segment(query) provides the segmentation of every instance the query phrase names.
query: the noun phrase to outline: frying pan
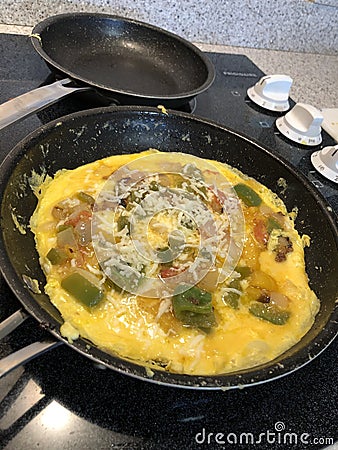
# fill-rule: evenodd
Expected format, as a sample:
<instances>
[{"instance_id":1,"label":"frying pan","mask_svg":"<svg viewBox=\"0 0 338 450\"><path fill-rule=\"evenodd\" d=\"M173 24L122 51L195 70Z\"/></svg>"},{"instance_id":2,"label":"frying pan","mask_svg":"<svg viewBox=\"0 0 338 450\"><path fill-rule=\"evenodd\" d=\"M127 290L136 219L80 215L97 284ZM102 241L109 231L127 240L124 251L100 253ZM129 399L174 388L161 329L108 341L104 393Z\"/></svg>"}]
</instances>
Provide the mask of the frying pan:
<instances>
[{"instance_id":1,"label":"frying pan","mask_svg":"<svg viewBox=\"0 0 338 450\"><path fill-rule=\"evenodd\" d=\"M213 389L225 389L265 382L285 375L301 367L323 351L334 338L337 332L338 315L336 306L338 270L338 236L336 222L325 201L314 187L299 173L285 161L251 140L213 122L184 113L169 111L168 116L155 108L134 107L99 108L69 115L41 127L26 138L11 151L3 163L0 171L1 217L0 266L5 279L28 313L33 316L57 339L45 345L53 346L57 342L63 341L77 351L110 368L135 377L158 383L188 388ZM29 178L32 172L53 176L60 168L72 169L80 165L114 154L126 154L144 150L150 147L157 148L162 151L177 151L227 162L260 181L281 196L289 211L296 206L299 210L296 225L299 232L309 234L312 244L306 251L306 261L310 284L321 301L320 310L311 329L300 342L273 361L256 367L229 374L202 377L174 374L155 369L153 377L149 379L144 367L132 361L105 353L87 341L81 338L70 344L64 340L59 330L62 319L43 291L45 280L39 264L33 236L28 227L30 217L36 207L36 199L29 186ZM23 283L23 277L37 280L41 293L34 293ZM285 178L287 185L285 191L279 192L276 181L281 177Z\"/></svg>"},{"instance_id":2,"label":"frying pan","mask_svg":"<svg viewBox=\"0 0 338 450\"><path fill-rule=\"evenodd\" d=\"M63 79L25 94L0 106L0 129L49 105L74 92L94 89L98 96L116 104L150 105L155 106L160 104L170 108L176 108L186 103L211 85L215 77L215 70L208 58L195 46L174 34L157 27L138 21L117 16L87 13L69 13L50 17L35 26L31 36L32 43L35 49L55 73Z\"/></svg>"}]
</instances>

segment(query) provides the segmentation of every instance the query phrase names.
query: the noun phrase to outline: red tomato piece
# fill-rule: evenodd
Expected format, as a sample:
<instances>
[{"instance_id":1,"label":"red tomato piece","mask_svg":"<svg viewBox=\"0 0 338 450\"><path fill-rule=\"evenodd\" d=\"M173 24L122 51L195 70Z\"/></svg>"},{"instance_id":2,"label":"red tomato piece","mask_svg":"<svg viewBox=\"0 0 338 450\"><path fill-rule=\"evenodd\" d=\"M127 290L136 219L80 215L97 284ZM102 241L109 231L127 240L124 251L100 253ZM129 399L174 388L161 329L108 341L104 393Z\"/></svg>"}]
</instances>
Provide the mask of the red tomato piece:
<instances>
[{"instance_id":1,"label":"red tomato piece","mask_svg":"<svg viewBox=\"0 0 338 450\"><path fill-rule=\"evenodd\" d=\"M84 222L89 221L92 215L92 212L88 210L84 209L86 210L82 210L77 213L73 214L71 214L65 223L65 225L70 225L74 227L78 224L78 222L82 221Z\"/></svg>"},{"instance_id":2,"label":"red tomato piece","mask_svg":"<svg viewBox=\"0 0 338 450\"><path fill-rule=\"evenodd\" d=\"M221 214L223 211L223 204L226 198L225 194L221 191L217 189L215 192L213 189L209 188L211 195L210 205L213 211Z\"/></svg>"},{"instance_id":3,"label":"red tomato piece","mask_svg":"<svg viewBox=\"0 0 338 450\"><path fill-rule=\"evenodd\" d=\"M268 243L269 236L265 222L262 220L256 220L255 223L253 231L254 232L254 236L257 242L264 246Z\"/></svg>"},{"instance_id":4,"label":"red tomato piece","mask_svg":"<svg viewBox=\"0 0 338 450\"><path fill-rule=\"evenodd\" d=\"M177 275L187 269L183 268L185 269L179 268L171 267L169 268L165 268L161 269L160 273L160 277L163 278L169 278Z\"/></svg>"}]
</instances>

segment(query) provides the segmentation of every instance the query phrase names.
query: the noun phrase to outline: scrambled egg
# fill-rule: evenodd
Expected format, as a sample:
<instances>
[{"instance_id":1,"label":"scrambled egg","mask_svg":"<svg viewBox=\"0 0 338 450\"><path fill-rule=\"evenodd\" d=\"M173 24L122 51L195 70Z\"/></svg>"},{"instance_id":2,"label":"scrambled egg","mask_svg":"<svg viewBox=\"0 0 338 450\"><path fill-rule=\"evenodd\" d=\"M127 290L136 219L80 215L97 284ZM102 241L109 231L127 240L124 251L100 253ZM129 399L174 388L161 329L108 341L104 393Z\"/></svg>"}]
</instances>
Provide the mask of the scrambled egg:
<instances>
[{"instance_id":1,"label":"scrambled egg","mask_svg":"<svg viewBox=\"0 0 338 450\"><path fill-rule=\"evenodd\" d=\"M212 170L206 170L211 178L217 173L226 178L235 189L222 194L217 185L205 181L203 170L188 170L184 155L172 153L178 173L189 172L188 181L169 175L175 188L186 190L186 201L181 209L189 205L193 194L202 205L199 213L190 206L186 215L180 211L166 214L169 202L152 217L143 237L143 225L131 231L131 213L133 206L140 207L147 193L173 198L167 175L153 176L146 186L122 193L113 213L111 206L101 209L108 197L102 197L107 181L119 168L134 162L141 173L149 155L165 155L153 150L136 154L112 156L71 170L62 170L41 187L38 205L31 221L41 265L46 275L45 291L64 319L60 332L71 341L80 336L87 339L103 350L151 367L172 372L199 375L221 374L251 367L272 360L299 341L312 325L319 308L319 301L309 287L305 268L303 247L308 244L308 239L300 237L294 227L294 223L281 200L263 185L227 165L214 161L207 161ZM214 257L209 259L208 269L193 283L190 278L184 294L170 284L172 277L188 274L203 238L212 242L216 231L222 230ZM239 254L228 259L222 249L229 244L230 222L225 208L234 203L239 207L232 219L238 221L233 243ZM148 235L150 253L159 256L158 261L129 250L133 236L141 248ZM125 266L112 266L112 260L121 264L118 253L113 257L104 257L94 245L106 243L105 251L123 251ZM168 242L179 228L178 251L174 255ZM209 224L207 217L213 217L215 228L208 234L200 223ZM122 284L130 279L129 270L136 276L136 288ZM101 208L93 205L101 196ZM163 260L163 252L169 252L171 257ZM164 294L158 294L159 286L163 286ZM193 222L200 213L198 226ZM99 220L94 230L94 218ZM242 224L242 234L237 228Z\"/></svg>"}]
</instances>

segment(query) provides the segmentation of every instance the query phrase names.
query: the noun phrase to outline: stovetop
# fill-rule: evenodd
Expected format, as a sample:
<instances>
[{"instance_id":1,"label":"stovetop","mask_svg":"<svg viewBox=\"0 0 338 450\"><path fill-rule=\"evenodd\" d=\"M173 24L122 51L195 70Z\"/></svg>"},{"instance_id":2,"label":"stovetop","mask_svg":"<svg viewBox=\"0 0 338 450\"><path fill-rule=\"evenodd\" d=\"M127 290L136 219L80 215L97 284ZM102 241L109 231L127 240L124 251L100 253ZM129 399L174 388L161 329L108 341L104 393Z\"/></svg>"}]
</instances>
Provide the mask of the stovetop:
<instances>
[{"instance_id":1,"label":"stovetop","mask_svg":"<svg viewBox=\"0 0 338 450\"><path fill-rule=\"evenodd\" d=\"M337 412L337 346L331 345L327 350L305 367L285 377L263 385L224 392L195 391L159 386L131 378L102 368L66 346L61 346L18 368L0 381L0 447L15 450L36 448L47 449L159 449L232 448L287 449L324 448L337 439L335 416ZM246 97L246 89L255 83L264 73L245 56L208 53L217 71L214 85L196 99L194 114L211 119L251 138L289 161L305 174L326 198L333 210L338 210L338 193L335 185L315 172L310 161L310 153L328 145L333 145L333 140L323 131L323 144L311 149L289 143L277 130L274 124L279 114L261 110ZM45 83L51 79L50 71L33 49L27 36L0 35L0 103ZM24 137L43 123L72 112L97 106L97 98L76 94L0 132L0 161ZM32 342L44 339L49 336L31 317L0 343L0 356L4 356ZM0 320L4 320L21 306L0 276Z\"/></svg>"}]
</instances>

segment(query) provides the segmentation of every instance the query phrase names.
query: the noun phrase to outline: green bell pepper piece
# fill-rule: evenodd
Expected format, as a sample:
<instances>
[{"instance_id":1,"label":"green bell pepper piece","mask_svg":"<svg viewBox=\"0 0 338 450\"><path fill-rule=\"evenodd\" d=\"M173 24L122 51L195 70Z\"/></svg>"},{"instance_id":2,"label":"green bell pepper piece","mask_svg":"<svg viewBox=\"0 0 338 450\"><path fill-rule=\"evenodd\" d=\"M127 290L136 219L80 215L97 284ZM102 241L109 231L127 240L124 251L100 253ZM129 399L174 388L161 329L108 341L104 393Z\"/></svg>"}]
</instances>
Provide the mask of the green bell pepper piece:
<instances>
[{"instance_id":1,"label":"green bell pepper piece","mask_svg":"<svg viewBox=\"0 0 338 450\"><path fill-rule=\"evenodd\" d=\"M120 215L117 221L117 227L118 231L122 231L126 226L127 228L130 233L130 223L128 217L121 215Z\"/></svg>"},{"instance_id":2,"label":"green bell pepper piece","mask_svg":"<svg viewBox=\"0 0 338 450\"><path fill-rule=\"evenodd\" d=\"M254 315L254 316L270 322L276 325L284 325L288 320L290 316L289 312L281 309L277 306L258 302L253 302L249 308L249 312Z\"/></svg>"},{"instance_id":3,"label":"green bell pepper piece","mask_svg":"<svg viewBox=\"0 0 338 450\"><path fill-rule=\"evenodd\" d=\"M242 290L241 283L240 285L240 280L241 280L248 277L252 272L250 268L246 266L237 266L235 269L236 272L240 274L240 277L233 280L229 285L229 287L236 289L240 291ZM235 292L230 291L225 294L222 298L225 303L234 309L238 309L239 307L239 301L240 295Z\"/></svg>"},{"instance_id":4,"label":"green bell pepper piece","mask_svg":"<svg viewBox=\"0 0 338 450\"><path fill-rule=\"evenodd\" d=\"M104 294L102 290L90 281L80 274L75 272L64 278L61 282L61 287L74 297L81 302L86 306L91 307L96 306L103 298Z\"/></svg>"},{"instance_id":5,"label":"green bell pepper piece","mask_svg":"<svg viewBox=\"0 0 338 450\"><path fill-rule=\"evenodd\" d=\"M57 232L58 233L65 230L69 228L69 229L73 229L74 228L70 225L62 224L58 226L56 230Z\"/></svg>"},{"instance_id":6,"label":"green bell pepper piece","mask_svg":"<svg viewBox=\"0 0 338 450\"><path fill-rule=\"evenodd\" d=\"M149 189L152 191L157 191L159 190L159 186L157 182L153 180L153 181L150 182Z\"/></svg>"},{"instance_id":7,"label":"green bell pepper piece","mask_svg":"<svg viewBox=\"0 0 338 450\"><path fill-rule=\"evenodd\" d=\"M78 192L76 196L81 201L88 204L89 205L94 205L95 201L95 199L90 195L84 192L80 191L81 192Z\"/></svg>"},{"instance_id":8,"label":"green bell pepper piece","mask_svg":"<svg viewBox=\"0 0 338 450\"><path fill-rule=\"evenodd\" d=\"M194 286L182 292L173 295L173 308L175 317L186 325L207 330L216 325L215 318L211 301L212 298L209 292L202 290L195 286Z\"/></svg>"},{"instance_id":9,"label":"green bell pepper piece","mask_svg":"<svg viewBox=\"0 0 338 450\"><path fill-rule=\"evenodd\" d=\"M241 183L238 184L234 186L234 188L238 196L246 205L250 207L254 206L258 206L262 203L262 199L261 198L255 191L245 184Z\"/></svg>"},{"instance_id":10,"label":"green bell pepper piece","mask_svg":"<svg viewBox=\"0 0 338 450\"><path fill-rule=\"evenodd\" d=\"M234 292L227 292L222 298L225 303L229 306L234 309L238 309L239 307L239 299L240 295Z\"/></svg>"},{"instance_id":11,"label":"green bell pepper piece","mask_svg":"<svg viewBox=\"0 0 338 450\"><path fill-rule=\"evenodd\" d=\"M267 230L267 231L269 234L271 233L273 229L282 229L282 227L280 223L275 219L273 217L269 217L267 221L267 226L266 224Z\"/></svg>"},{"instance_id":12,"label":"green bell pepper piece","mask_svg":"<svg viewBox=\"0 0 338 450\"><path fill-rule=\"evenodd\" d=\"M58 248L51 248L47 254L46 256L49 261L50 261L52 265L59 265L64 263L68 259L68 255L67 252L62 249Z\"/></svg>"},{"instance_id":13,"label":"green bell pepper piece","mask_svg":"<svg viewBox=\"0 0 338 450\"><path fill-rule=\"evenodd\" d=\"M247 266L237 266L235 269L235 271L241 275L240 278L240 280L247 278L250 274L251 276L252 270Z\"/></svg>"},{"instance_id":14,"label":"green bell pepper piece","mask_svg":"<svg viewBox=\"0 0 338 450\"><path fill-rule=\"evenodd\" d=\"M206 314L197 314L189 311L185 311L180 314L179 320L186 325L191 327L198 328L206 332L210 331L216 324L215 318L213 312Z\"/></svg>"}]
</instances>

